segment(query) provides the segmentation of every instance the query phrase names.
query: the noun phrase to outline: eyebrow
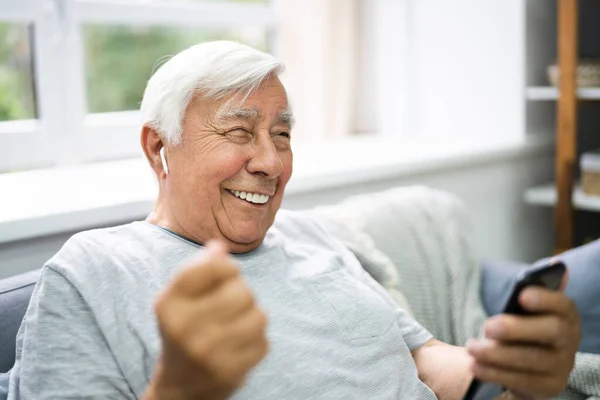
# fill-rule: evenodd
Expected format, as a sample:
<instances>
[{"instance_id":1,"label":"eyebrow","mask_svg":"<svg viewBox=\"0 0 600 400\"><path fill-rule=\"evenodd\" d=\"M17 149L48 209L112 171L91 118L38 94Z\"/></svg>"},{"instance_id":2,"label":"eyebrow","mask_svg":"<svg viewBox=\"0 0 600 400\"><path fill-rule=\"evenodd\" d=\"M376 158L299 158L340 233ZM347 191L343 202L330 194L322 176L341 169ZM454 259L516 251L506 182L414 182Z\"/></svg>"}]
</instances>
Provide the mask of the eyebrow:
<instances>
[{"instance_id":1,"label":"eyebrow","mask_svg":"<svg viewBox=\"0 0 600 400\"><path fill-rule=\"evenodd\" d=\"M260 111L256 108L231 107L218 112L217 120L222 123L229 122L229 121L242 119L249 120L257 120L262 118ZM286 110L279 113L277 117L277 122L289 126L290 128L294 125L295 121L294 115L290 110Z\"/></svg>"},{"instance_id":2,"label":"eyebrow","mask_svg":"<svg viewBox=\"0 0 600 400\"><path fill-rule=\"evenodd\" d=\"M239 119L260 119L261 115L258 109L254 108L231 107L224 110L218 113L218 120L222 122Z\"/></svg>"},{"instance_id":3,"label":"eyebrow","mask_svg":"<svg viewBox=\"0 0 600 400\"><path fill-rule=\"evenodd\" d=\"M286 125L292 128L295 123L295 118L292 112L288 110L286 111L280 112L277 118L278 122Z\"/></svg>"}]
</instances>

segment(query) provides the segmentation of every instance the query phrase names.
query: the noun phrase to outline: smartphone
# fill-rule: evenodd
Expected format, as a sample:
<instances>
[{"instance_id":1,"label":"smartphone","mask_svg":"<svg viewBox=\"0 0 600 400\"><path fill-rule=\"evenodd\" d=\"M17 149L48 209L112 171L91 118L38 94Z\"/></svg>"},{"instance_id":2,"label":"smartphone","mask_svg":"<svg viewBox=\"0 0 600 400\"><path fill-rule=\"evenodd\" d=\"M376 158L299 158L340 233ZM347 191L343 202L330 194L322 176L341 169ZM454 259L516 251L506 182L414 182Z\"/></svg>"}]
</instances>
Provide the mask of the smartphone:
<instances>
[{"instance_id":1,"label":"smartphone","mask_svg":"<svg viewBox=\"0 0 600 400\"><path fill-rule=\"evenodd\" d=\"M519 302L520 295L524 289L530 286L541 286L554 291L559 289L567 267L559 260L553 259L548 264L538 267L528 269L521 272L517 278L506 304L503 313L522 315L527 315L531 313L522 308ZM473 379L463 400L491 400L501 395L506 389L495 383L484 382L477 379Z\"/></svg>"}]
</instances>

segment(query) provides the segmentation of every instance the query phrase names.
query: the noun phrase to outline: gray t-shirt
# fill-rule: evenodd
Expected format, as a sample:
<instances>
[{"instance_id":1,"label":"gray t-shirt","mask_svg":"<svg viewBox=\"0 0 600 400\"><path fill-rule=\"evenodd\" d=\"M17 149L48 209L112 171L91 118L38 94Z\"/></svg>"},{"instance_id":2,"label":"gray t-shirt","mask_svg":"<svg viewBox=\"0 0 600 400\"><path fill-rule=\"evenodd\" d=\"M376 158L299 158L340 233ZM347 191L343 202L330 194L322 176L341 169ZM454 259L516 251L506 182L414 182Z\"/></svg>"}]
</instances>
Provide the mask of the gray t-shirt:
<instances>
[{"instance_id":1,"label":"gray t-shirt","mask_svg":"<svg viewBox=\"0 0 600 400\"><path fill-rule=\"evenodd\" d=\"M417 378L417 370L410 352L432 338L431 334L398 307L384 289L365 272L356 258L345 247L303 214L281 211L260 247L249 253L234 256L244 277L269 318L268 335L271 351L250 374L246 384L234 395L233 399L345 399L435 399L433 392ZM162 345L153 308L155 298L165 288L188 258L204 251L201 246L146 222L135 222L127 225L84 232L73 236L44 267L17 338L17 360L10 380L9 399L134 399L142 396L151 378Z\"/></svg>"}]
</instances>

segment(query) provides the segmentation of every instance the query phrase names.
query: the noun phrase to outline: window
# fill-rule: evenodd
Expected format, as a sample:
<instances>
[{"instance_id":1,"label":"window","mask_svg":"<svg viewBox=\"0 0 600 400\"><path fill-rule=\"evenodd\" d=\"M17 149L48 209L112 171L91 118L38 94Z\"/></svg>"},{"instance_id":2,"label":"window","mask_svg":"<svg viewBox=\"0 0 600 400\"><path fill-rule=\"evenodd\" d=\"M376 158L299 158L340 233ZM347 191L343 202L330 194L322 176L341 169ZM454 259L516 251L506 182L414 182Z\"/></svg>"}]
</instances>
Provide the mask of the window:
<instances>
[{"instance_id":1,"label":"window","mask_svg":"<svg viewBox=\"0 0 600 400\"><path fill-rule=\"evenodd\" d=\"M269 51L267 31L260 28L241 28L219 29L185 28L166 26L141 26L88 24L84 26L83 32L85 55L87 110L91 113L113 112L138 109L148 79L157 68L172 55L190 46L201 42L224 39L242 42L264 51Z\"/></svg>"},{"instance_id":2,"label":"window","mask_svg":"<svg viewBox=\"0 0 600 400\"><path fill-rule=\"evenodd\" d=\"M139 145L139 106L146 83L155 69L170 56L191 45L204 41L222 39L239 41L266 51L272 48L274 21L273 5L266 0L0 0L0 172L136 156L142 154Z\"/></svg>"},{"instance_id":3,"label":"window","mask_svg":"<svg viewBox=\"0 0 600 400\"><path fill-rule=\"evenodd\" d=\"M324 137L398 130L396 123L403 112L403 90L396 88L403 83L403 23L398 23L405 0L21 0L0 0L0 172L139 156L140 104L147 81L155 69L170 56L191 45L204 41L220 39L236 40L273 53L284 61L287 71L282 80L290 96L298 121L294 138L320 140Z\"/></svg>"},{"instance_id":4,"label":"window","mask_svg":"<svg viewBox=\"0 0 600 400\"><path fill-rule=\"evenodd\" d=\"M6 121L36 118L36 110L33 81L31 49L30 48L30 28L29 24L9 23L0 23L0 121Z\"/></svg>"}]
</instances>

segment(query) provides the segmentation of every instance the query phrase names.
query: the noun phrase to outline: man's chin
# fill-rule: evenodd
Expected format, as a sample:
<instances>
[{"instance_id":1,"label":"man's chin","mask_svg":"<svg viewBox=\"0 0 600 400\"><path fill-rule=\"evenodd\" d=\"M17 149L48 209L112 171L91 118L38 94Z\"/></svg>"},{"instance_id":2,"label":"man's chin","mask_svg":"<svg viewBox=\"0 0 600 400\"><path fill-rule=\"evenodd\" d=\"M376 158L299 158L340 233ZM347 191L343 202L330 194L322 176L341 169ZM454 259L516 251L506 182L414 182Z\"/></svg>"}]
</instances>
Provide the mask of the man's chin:
<instances>
[{"instance_id":1,"label":"man's chin","mask_svg":"<svg viewBox=\"0 0 600 400\"><path fill-rule=\"evenodd\" d=\"M229 247L229 252L235 254L247 253L252 251L259 247L262 242L262 238L260 238L255 241L251 242L245 243L234 242L230 240Z\"/></svg>"},{"instance_id":2,"label":"man's chin","mask_svg":"<svg viewBox=\"0 0 600 400\"><path fill-rule=\"evenodd\" d=\"M230 235L223 233L224 238L228 241L229 251L232 253L243 253L251 251L259 247L263 240L265 235L261 232L260 234L256 232L252 233L241 234L238 232Z\"/></svg>"},{"instance_id":3,"label":"man's chin","mask_svg":"<svg viewBox=\"0 0 600 400\"><path fill-rule=\"evenodd\" d=\"M242 253L251 251L258 247L263 241L269 228L272 224L273 220L264 218L258 219L246 218L242 215L235 219L232 215L225 219L217 219L217 225L223 238L228 241L229 251L233 253Z\"/></svg>"}]
</instances>

